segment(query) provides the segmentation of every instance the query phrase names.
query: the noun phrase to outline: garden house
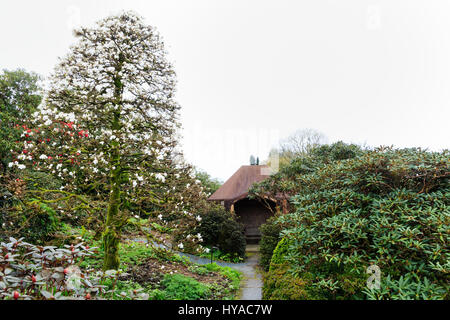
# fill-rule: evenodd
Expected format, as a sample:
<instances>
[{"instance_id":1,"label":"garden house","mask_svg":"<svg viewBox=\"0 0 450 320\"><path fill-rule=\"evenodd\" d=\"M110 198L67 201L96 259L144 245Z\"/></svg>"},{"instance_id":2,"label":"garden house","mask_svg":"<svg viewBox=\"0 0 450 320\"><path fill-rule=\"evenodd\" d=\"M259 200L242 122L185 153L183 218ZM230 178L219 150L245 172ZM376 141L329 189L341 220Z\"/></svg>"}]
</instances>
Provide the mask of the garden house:
<instances>
[{"instance_id":1,"label":"garden house","mask_svg":"<svg viewBox=\"0 0 450 320\"><path fill-rule=\"evenodd\" d=\"M248 191L252 184L263 180L270 176L270 168L266 165L244 165L239 168L219 189L208 198L207 200L221 202L225 209L237 215L239 221L244 224L246 238L248 243L257 242L260 238L260 234L259 227L275 212L276 202L274 199L248 199Z\"/></svg>"}]
</instances>

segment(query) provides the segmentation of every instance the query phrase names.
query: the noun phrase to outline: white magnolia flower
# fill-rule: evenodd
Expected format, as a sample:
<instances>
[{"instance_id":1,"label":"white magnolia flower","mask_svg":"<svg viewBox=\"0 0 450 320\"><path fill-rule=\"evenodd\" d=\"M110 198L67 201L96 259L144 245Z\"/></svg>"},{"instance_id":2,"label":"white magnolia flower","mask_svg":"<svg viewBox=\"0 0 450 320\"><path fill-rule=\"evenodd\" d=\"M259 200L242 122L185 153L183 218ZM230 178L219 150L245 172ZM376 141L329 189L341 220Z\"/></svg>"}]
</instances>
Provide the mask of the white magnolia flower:
<instances>
[{"instance_id":1,"label":"white magnolia flower","mask_svg":"<svg viewBox=\"0 0 450 320\"><path fill-rule=\"evenodd\" d=\"M181 244L178 244L178 247L181 249L185 248L184 247L183 243L179 243Z\"/></svg>"},{"instance_id":2,"label":"white magnolia flower","mask_svg":"<svg viewBox=\"0 0 450 320\"><path fill-rule=\"evenodd\" d=\"M165 178L161 173L157 173L155 176L155 178L161 181L161 182L165 182Z\"/></svg>"},{"instance_id":3,"label":"white magnolia flower","mask_svg":"<svg viewBox=\"0 0 450 320\"><path fill-rule=\"evenodd\" d=\"M196 220L199 222L203 219L198 215L197 214Z\"/></svg>"},{"instance_id":4,"label":"white magnolia flower","mask_svg":"<svg viewBox=\"0 0 450 320\"><path fill-rule=\"evenodd\" d=\"M43 154L39 156L40 157L38 158L43 160L49 158L44 154Z\"/></svg>"}]
</instances>

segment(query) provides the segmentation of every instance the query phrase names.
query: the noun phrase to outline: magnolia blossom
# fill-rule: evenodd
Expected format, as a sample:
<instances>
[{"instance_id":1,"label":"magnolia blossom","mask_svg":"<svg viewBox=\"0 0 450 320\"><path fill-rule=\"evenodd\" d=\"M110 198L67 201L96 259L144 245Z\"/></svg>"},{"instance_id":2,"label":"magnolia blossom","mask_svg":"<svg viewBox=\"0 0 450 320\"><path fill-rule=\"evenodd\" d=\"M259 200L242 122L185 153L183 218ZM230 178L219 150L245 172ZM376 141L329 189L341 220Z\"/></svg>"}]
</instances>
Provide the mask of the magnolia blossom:
<instances>
[{"instance_id":1,"label":"magnolia blossom","mask_svg":"<svg viewBox=\"0 0 450 320\"><path fill-rule=\"evenodd\" d=\"M159 180L164 183L165 181L165 179L164 175L160 174L162 173L157 173L155 176L155 178Z\"/></svg>"},{"instance_id":2,"label":"magnolia blossom","mask_svg":"<svg viewBox=\"0 0 450 320\"><path fill-rule=\"evenodd\" d=\"M181 244L178 244L178 248L183 249L184 247L183 243L179 243Z\"/></svg>"}]
</instances>

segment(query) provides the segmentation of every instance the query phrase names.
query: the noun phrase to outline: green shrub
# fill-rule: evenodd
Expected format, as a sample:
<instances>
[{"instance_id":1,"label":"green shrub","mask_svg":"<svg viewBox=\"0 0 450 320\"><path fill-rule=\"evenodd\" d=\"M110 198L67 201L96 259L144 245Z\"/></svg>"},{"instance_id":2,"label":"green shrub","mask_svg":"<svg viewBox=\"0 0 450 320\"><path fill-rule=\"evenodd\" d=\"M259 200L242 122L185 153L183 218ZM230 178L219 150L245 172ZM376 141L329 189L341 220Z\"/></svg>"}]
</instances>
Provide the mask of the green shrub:
<instances>
[{"instance_id":1,"label":"green shrub","mask_svg":"<svg viewBox=\"0 0 450 320\"><path fill-rule=\"evenodd\" d=\"M164 298L172 300L190 300L207 299L210 294L210 289L205 285L199 282L192 278L179 274L166 274L162 282L161 283L164 288Z\"/></svg>"},{"instance_id":2,"label":"green shrub","mask_svg":"<svg viewBox=\"0 0 450 320\"><path fill-rule=\"evenodd\" d=\"M308 154L293 160L291 164L253 188L252 193L270 195L280 194L293 195L289 214L279 217L277 222L283 225L282 236L291 239L284 264L273 264L272 273L280 266L286 267L290 275L305 282L304 289L309 297L321 299L395 299L404 298L425 299L448 298L449 248L450 193L449 180L449 152L428 152L417 149L395 150L391 148L382 148L375 150L363 150L356 146L337 143L330 146L322 146L312 149ZM366 286L367 275L366 268L373 264L381 268L381 289L369 291ZM275 280L264 277L274 285Z\"/></svg>"},{"instance_id":3,"label":"green shrub","mask_svg":"<svg viewBox=\"0 0 450 320\"><path fill-rule=\"evenodd\" d=\"M273 251L273 254L270 263L269 271L265 273L264 277L263 294L263 299L272 300L298 300L313 299L317 298L315 290L311 290L311 281L308 279L298 277L289 272L289 264L286 258L289 251L290 242L288 238L284 237L278 243Z\"/></svg>"},{"instance_id":4,"label":"green shrub","mask_svg":"<svg viewBox=\"0 0 450 320\"><path fill-rule=\"evenodd\" d=\"M245 257L246 242L244 232L243 225L236 221L230 213L221 208L215 208L202 215L202 219L199 225L196 229L196 232L201 234L204 246L216 246L225 254L230 254L232 259L235 257Z\"/></svg>"},{"instance_id":5,"label":"green shrub","mask_svg":"<svg viewBox=\"0 0 450 320\"><path fill-rule=\"evenodd\" d=\"M282 230L281 225L276 223L276 217L271 217L265 223L260 226L261 237L260 244L260 260L259 262L264 271L268 271L270 266L271 261L273 252L277 245L280 240L280 233Z\"/></svg>"},{"instance_id":6,"label":"green shrub","mask_svg":"<svg viewBox=\"0 0 450 320\"><path fill-rule=\"evenodd\" d=\"M286 263L274 265L269 272L264 275L264 282L262 290L262 296L264 300L300 300L313 299L310 292L307 291L307 282L303 279L293 276L289 271L289 265Z\"/></svg>"},{"instance_id":7,"label":"green shrub","mask_svg":"<svg viewBox=\"0 0 450 320\"><path fill-rule=\"evenodd\" d=\"M330 162L307 174L302 175L296 182L301 186L292 201L296 208L295 212L278 218L288 227L281 233L292 241L286 258L291 273L301 280L311 279L311 284L307 286L308 295L329 299L449 299L448 274L450 270L449 227L450 215L449 152L426 152L419 149L396 150L385 148L366 152L354 158ZM371 265L377 265L381 270L381 286L379 290L366 290L366 268Z\"/></svg>"},{"instance_id":8,"label":"green shrub","mask_svg":"<svg viewBox=\"0 0 450 320\"><path fill-rule=\"evenodd\" d=\"M12 206L0 208L2 210L0 216L0 237L5 239L9 236L20 238L23 237L26 241L38 244L43 244L53 239L55 235L55 233L61 229L62 225L57 214L54 209L43 203L30 203L16 198L12 200Z\"/></svg>"},{"instance_id":9,"label":"green shrub","mask_svg":"<svg viewBox=\"0 0 450 320\"><path fill-rule=\"evenodd\" d=\"M290 241L285 237L280 240L273 252L272 258L270 264L273 265L277 265L282 264L287 261L286 260L286 255L288 254L289 250Z\"/></svg>"}]
</instances>

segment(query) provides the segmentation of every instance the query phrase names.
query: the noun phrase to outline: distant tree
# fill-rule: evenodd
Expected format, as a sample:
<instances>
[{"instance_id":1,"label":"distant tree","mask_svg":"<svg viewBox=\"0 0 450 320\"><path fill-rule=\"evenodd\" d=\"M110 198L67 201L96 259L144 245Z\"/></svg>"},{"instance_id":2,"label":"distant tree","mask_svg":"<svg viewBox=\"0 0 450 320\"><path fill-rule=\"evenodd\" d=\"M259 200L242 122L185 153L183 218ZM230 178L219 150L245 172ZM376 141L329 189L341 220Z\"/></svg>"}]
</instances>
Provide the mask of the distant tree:
<instances>
[{"instance_id":1,"label":"distant tree","mask_svg":"<svg viewBox=\"0 0 450 320\"><path fill-rule=\"evenodd\" d=\"M216 191L222 184L219 180L211 177L207 172L200 170L197 169L195 173L197 179L200 180L206 194L210 195Z\"/></svg>"},{"instance_id":2,"label":"distant tree","mask_svg":"<svg viewBox=\"0 0 450 320\"><path fill-rule=\"evenodd\" d=\"M313 129L300 129L292 134L287 138L280 143L280 149L281 153L291 153L295 155L305 153L312 148L321 144L325 143L326 139L325 135Z\"/></svg>"},{"instance_id":3,"label":"distant tree","mask_svg":"<svg viewBox=\"0 0 450 320\"><path fill-rule=\"evenodd\" d=\"M20 138L21 131L17 130L17 126L22 125L32 118L31 116L41 102L41 89L38 84L40 79L38 75L32 72L27 72L21 69L12 71L4 70L0 75L0 165L3 171L7 171L7 165L11 160L11 150L16 151L18 146L16 142Z\"/></svg>"},{"instance_id":4,"label":"distant tree","mask_svg":"<svg viewBox=\"0 0 450 320\"><path fill-rule=\"evenodd\" d=\"M299 156L304 155L314 148L325 143L327 139L325 135L313 129L301 129L296 131L285 139L281 140L278 147L272 149L269 153L268 160L266 161L269 165L273 162L275 157L278 157L279 166L280 168L286 166L295 158Z\"/></svg>"},{"instance_id":5,"label":"distant tree","mask_svg":"<svg viewBox=\"0 0 450 320\"><path fill-rule=\"evenodd\" d=\"M250 157L250 165L255 165L256 163L255 157L252 155Z\"/></svg>"}]
</instances>

